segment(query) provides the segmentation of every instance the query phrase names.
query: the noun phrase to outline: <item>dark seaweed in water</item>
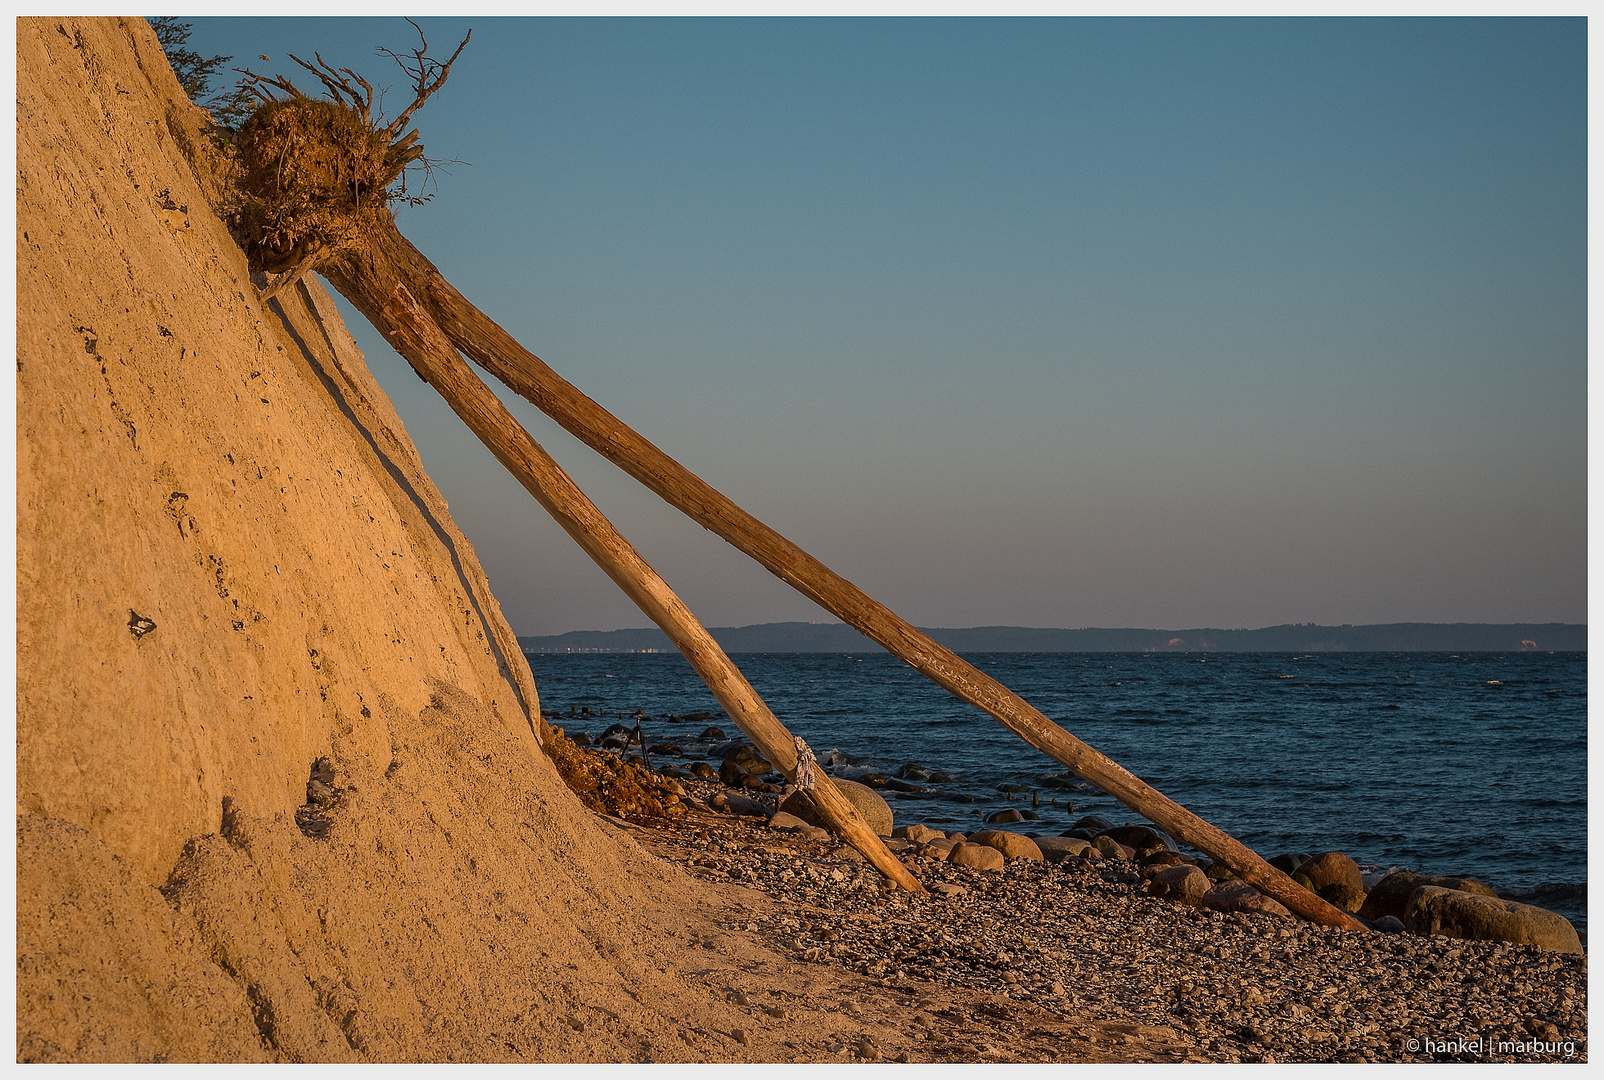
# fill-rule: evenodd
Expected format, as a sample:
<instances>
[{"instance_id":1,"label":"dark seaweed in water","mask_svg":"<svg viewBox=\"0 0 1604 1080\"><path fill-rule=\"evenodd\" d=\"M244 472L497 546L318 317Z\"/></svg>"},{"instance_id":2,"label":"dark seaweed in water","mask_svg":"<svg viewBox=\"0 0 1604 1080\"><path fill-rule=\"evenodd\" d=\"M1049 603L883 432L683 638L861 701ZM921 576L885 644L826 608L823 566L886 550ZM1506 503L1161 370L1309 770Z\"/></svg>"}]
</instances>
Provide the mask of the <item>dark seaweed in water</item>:
<instances>
[{"instance_id":1,"label":"dark seaweed in water","mask_svg":"<svg viewBox=\"0 0 1604 1080\"><path fill-rule=\"evenodd\" d=\"M1586 839L1586 656L1580 653L1064 654L971 654L969 658L1078 736L1265 855L1342 849L1369 869L1404 868L1481 878L1509 897L1557 909L1585 927ZM839 747L857 766L890 776L910 760L954 778L923 793L886 791L899 822L948 820L963 826L1007 806L1034 811L1043 819L1016 827L1055 834L1087 812L1130 821L1131 813L1090 786L1051 784L1062 767L885 653L869 654L738 654L734 659L781 719L820 753ZM665 716L715 709L711 696L677 654L536 654L529 656L547 710L586 705L613 713L645 709L647 739L686 738ZM1025 785L1033 794L1001 792L1002 785Z\"/></svg>"}]
</instances>

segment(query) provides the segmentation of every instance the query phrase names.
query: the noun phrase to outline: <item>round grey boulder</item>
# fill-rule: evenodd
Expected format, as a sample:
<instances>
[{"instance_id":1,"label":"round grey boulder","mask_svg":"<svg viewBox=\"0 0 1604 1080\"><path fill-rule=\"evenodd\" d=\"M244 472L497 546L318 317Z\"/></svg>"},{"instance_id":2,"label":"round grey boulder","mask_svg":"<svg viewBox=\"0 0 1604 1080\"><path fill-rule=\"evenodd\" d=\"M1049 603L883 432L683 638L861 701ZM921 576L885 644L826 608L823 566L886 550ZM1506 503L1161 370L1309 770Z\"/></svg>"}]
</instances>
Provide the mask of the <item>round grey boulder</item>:
<instances>
[{"instance_id":1,"label":"round grey boulder","mask_svg":"<svg viewBox=\"0 0 1604 1080\"><path fill-rule=\"evenodd\" d=\"M1159 871L1150 882L1148 890L1150 895L1196 906L1200 905L1213 884L1202 871L1189 864L1179 864Z\"/></svg>"},{"instance_id":2,"label":"round grey boulder","mask_svg":"<svg viewBox=\"0 0 1604 1080\"><path fill-rule=\"evenodd\" d=\"M861 784L848 780L834 778L830 781L846 796L873 830L880 835L889 837L893 829L893 814L885 800L873 790ZM796 791L781 803L779 809L796 816L811 825L828 828L810 799L804 791Z\"/></svg>"}]
</instances>

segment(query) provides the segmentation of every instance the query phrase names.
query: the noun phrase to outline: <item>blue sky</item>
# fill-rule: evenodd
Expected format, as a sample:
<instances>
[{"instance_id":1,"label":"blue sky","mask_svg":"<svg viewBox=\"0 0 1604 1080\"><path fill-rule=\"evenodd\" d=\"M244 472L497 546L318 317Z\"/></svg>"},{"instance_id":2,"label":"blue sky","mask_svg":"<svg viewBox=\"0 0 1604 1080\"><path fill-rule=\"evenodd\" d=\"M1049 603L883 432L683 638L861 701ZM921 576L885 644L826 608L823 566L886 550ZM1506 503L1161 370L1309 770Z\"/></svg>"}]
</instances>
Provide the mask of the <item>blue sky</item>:
<instances>
[{"instance_id":1,"label":"blue sky","mask_svg":"<svg viewBox=\"0 0 1604 1080\"><path fill-rule=\"evenodd\" d=\"M468 297L577 385L736 500L919 625L1257 626L1280 622L1586 621L1586 34L1583 20L426 20L423 25L440 52L475 31L448 85L415 119L430 156L455 159L431 204L401 213L400 227ZM345 312L520 634L643 625L643 618L349 307ZM507 394L517 413L709 625L829 617ZM191 47L282 72L313 51L405 89L373 47L412 44L401 19L196 19Z\"/></svg>"}]
</instances>

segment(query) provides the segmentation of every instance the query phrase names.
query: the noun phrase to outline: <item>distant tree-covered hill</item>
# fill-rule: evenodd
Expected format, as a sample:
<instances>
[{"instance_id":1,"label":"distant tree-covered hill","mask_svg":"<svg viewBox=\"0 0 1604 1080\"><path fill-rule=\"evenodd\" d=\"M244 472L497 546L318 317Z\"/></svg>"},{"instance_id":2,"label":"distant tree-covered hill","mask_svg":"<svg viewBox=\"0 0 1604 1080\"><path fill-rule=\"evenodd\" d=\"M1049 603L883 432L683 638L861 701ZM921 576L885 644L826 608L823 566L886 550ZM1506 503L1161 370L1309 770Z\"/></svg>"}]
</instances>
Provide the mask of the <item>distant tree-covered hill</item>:
<instances>
[{"instance_id":1,"label":"distant tree-covered hill","mask_svg":"<svg viewBox=\"0 0 1604 1080\"><path fill-rule=\"evenodd\" d=\"M1574 624L1462 624L1399 623L1358 626L1283 625L1256 629L1058 629L1003 626L923 629L935 640L958 652L1168 652L1489 651L1584 651L1588 627ZM728 653L777 652L880 652L882 647L842 623L781 622L740 627L710 627L710 631ZM560 635L518 638L525 652L673 652L665 634L654 628L605 631L576 631Z\"/></svg>"}]
</instances>

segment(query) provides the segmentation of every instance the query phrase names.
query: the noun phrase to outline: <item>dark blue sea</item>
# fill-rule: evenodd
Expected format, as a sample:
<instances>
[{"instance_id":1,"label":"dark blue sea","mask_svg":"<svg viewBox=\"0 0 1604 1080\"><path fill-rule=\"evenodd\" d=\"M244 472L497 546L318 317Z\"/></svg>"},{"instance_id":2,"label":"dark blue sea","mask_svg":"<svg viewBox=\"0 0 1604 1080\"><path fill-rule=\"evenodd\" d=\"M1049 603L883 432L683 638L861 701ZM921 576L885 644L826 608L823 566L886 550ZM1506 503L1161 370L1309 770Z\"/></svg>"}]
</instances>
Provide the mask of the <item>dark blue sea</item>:
<instances>
[{"instance_id":1,"label":"dark blue sea","mask_svg":"<svg viewBox=\"0 0 1604 1080\"><path fill-rule=\"evenodd\" d=\"M1561 911L1585 928L1586 840L1586 654L1580 653L1055 654L985 653L966 657L1076 735L1265 856L1341 849L1371 872L1395 867L1480 878L1506 896ZM1056 834L1088 812L1127 822L1136 816L1096 789L1067 790L1042 783L1064 769L975 708L961 702L887 654L738 654L732 657L781 720L820 754L839 748L855 766L889 774L911 761L950 775L927 796L885 792L900 824L922 821L960 828L1009 805L1034 811L1042 819L1012 828ZM564 714L584 706L612 717L561 716L555 723L597 736L618 714L645 710L648 744L689 740L711 723L739 735L685 661L676 654L530 654L543 709ZM715 713L713 721L670 723L666 715Z\"/></svg>"}]
</instances>

